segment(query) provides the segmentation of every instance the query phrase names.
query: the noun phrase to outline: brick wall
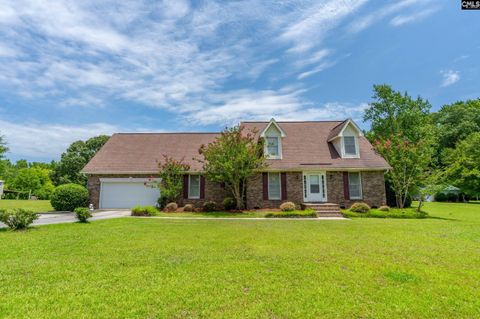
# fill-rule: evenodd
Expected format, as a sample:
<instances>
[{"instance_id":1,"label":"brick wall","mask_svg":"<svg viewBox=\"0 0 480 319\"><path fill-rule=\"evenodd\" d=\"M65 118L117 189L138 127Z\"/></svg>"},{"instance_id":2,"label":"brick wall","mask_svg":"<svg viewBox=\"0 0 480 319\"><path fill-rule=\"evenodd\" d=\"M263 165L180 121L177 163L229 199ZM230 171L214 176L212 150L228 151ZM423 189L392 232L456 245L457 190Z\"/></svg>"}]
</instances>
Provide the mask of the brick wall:
<instances>
[{"instance_id":1,"label":"brick wall","mask_svg":"<svg viewBox=\"0 0 480 319\"><path fill-rule=\"evenodd\" d=\"M384 171L361 171L362 190L363 200L346 200L344 195L343 180L343 172L327 172L327 192L328 202L335 203L348 208L352 203L361 201L365 202L371 206L378 207L386 203L384 175Z\"/></svg>"},{"instance_id":2,"label":"brick wall","mask_svg":"<svg viewBox=\"0 0 480 319\"><path fill-rule=\"evenodd\" d=\"M181 198L178 202L178 206L182 206L188 203L192 204L197 207L201 207L205 201L214 201L221 205L224 198L228 196L228 192L218 183L211 182L207 180L205 182L205 199L185 199ZM146 178L153 177L150 175L88 175L87 188L89 192L89 203L93 204L95 208L99 208L100 190L100 178ZM180 196L183 197L183 194Z\"/></svg>"},{"instance_id":3,"label":"brick wall","mask_svg":"<svg viewBox=\"0 0 480 319\"><path fill-rule=\"evenodd\" d=\"M278 208L280 204L286 201L291 201L295 203L295 204L299 204L303 202L303 198L302 173L300 172L286 172L287 180L287 200L263 200L263 187L262 174L260 173L253 176L247 181L246 204L248 209L261 208Z\"/></svg>"}]
</instances>

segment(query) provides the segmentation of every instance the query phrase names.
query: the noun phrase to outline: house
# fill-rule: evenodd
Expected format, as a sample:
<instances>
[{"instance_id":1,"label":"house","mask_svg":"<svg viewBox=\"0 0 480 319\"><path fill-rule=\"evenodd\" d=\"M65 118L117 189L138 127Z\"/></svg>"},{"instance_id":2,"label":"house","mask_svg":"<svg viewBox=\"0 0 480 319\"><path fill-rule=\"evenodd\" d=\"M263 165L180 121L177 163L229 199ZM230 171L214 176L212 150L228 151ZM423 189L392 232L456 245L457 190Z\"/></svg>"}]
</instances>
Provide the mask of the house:
<instances>
[{"instance_id":1,"label":"house","mask_svg":"<svg viewBox=\"0 0 480 319\"><path fill-rule=\"evenodd\" d=\"M386 203L385 193L384 174L390 167L387 162L376 153L355 122L350 119L343 121L323 121L277 122L273 119L268 122L243 122L239 124L248 130L257 131L258 138L264 139L265 153L267 157L268 167L247 180L246 201L247 208L275 208L285 201L292 201L298 204L305 203L333 203L346 207L357 201L363 201L375 207ZM195 159L200 158L198 152L200 146L214 141L221 133L115 133L83 170L88 176L88 185L91 203L98 208L129 208L136 205L154 205L159 197L159 190L148 185L158 174L158 162L164 154L190 164L190 171L184 177L183 193L179 205L189 203L200 205L205 201L212 200L220 203L228 194L221 184L209 181L202 176L202 164Z\"/></svg>"}]
</instances>

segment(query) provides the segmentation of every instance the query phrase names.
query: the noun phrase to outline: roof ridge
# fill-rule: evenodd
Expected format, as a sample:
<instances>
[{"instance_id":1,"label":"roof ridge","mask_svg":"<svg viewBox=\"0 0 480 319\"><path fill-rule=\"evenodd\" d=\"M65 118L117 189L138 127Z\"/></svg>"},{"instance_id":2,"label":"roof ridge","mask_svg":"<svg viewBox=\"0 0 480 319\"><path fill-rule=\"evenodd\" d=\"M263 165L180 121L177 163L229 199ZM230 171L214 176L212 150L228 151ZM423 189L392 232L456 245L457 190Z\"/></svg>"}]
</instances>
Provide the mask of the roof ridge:
<instances>
[{"instance_id":1,"label":"roof ridge","mask_svg":"<svg viewBox=\"0 0 480 319\"><path fill-rule=\"evenodd\" d=\"M347 120L319 120L313 121L313 120L311 121L275 121L278 123L315 123L334 122L340 122L342 123L346 121ZM239 123L268 123L271 121L243 121Z\"/></svg>"},{"instance_id":2,"label":"roof ridge","mask_svg":"<svg viewBox=\"0 0 480 319\"><path fill-rule=\"evenodd\" d=\"M176 134L221 134L221 132L116 132L118 133L113 133L113 135L157 135Z\"/></svg>"}]
</instances>

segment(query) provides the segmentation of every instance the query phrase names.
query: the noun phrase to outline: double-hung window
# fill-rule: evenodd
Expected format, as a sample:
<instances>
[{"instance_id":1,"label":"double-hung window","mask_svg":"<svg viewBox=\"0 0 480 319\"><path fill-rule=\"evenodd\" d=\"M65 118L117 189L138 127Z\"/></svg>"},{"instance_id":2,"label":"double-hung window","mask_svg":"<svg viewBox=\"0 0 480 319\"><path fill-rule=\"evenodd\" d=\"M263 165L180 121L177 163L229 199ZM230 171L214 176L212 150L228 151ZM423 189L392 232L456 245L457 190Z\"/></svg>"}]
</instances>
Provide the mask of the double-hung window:
<instances>
[{"instance_id":1,"label":"double-hung window","mask_svg":"<svg viewBox=\"0 0 480 319\"><path fill-rule=\"evenodd\" d=\"M350 172L348 173L349 189L349 193L350 199L362 199L362 193L361 176L359 172Z\"/></svg>"},{"instance_id":2,"label":"double-hung window","mask_svg":"<svg viewBox=\"0 0 480 319\"><path fill-rule=\"evenodd\" d=\"M280 173L268 173L268 196L270 200L280 200L281 198L281 180Z\"/></svg>"},{"instance_id":3,"label":"double-hung window","mask_svg":"<svg viewBox=\"0 0 480 319\"><path fill-rule=\"evenodd\" d=\"M196 199L200 198L200 175L189 175L188 192L188 198L192 199Z\"/></svg>"},{"instance_id":4,"label":"double-hung window","mask_svg":"<svg viewBox=\"0 0 480 319\"><path fill-rule=\"evenodd\" d=\"M267 148L267 155L273 157L278 157L280 153L279 148L279 138L277 137L268 137L266 138Z\"/></svg>"},{"instance_id":5,"label":"double-hung window","mask_svg":"<svg viewBox=\"0 0 480 319\"><path fill-rule=\"evenodd\" d=\"M346 156L358 156L356 142L356 138L353 136L345 136L343 137L344 151Z\"/></svg>"}]
</instances>

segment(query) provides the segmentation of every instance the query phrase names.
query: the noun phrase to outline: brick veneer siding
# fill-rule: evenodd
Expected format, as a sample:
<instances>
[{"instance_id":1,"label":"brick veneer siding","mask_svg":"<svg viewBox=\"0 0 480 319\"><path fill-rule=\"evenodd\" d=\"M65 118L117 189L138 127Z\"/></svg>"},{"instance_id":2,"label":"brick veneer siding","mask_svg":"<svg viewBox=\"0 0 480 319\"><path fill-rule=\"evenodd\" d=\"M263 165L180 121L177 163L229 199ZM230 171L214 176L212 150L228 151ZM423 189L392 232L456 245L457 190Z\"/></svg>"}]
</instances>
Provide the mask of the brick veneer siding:
<instances>
[{"instance_id":1,"label":"brick veneer siding","mask_svg":"<svg viewBox=\"0 0 480 319\"><path fill-rule=\"evenodd\" d=\"M343 172L327 172L327 192L328 202L336 203L343 207L350 207L355 202L362 201L374 207L378 207L386 203L386 199L384 175L384 171L362 171L361 173L362 191L363 199L355 200L346 200L344 195L343 180Z\"/></svg>"},{"instance_id":2,"label":"brick veneer siding","mask_svg":"<svg viewBox=\"0 0 480 319\"><path fill-rule=\"evenodd\" d=\"M248 179L247 183L246 200L246 205L248 209L261 208L278 208L282 202L288 201L292 201L296 204L301 204L303 201L303 197L302 172L286 172L287 180L287 200L263 200L263 187L262 174L256 174Z\"/></svg>"},{"instance_id":3,"label":"brick veneer siding","mask_svg":"<svg viewBox=\"0 0 480 319\"><path fill-rule=\"evenodd\" d=\"M221 205L224 198L228 196L228 192L218 183L211 182L207 180L205 182L205 199L185 199L181 198L178 202L178 206L182 206L188 203L192 204L197 207L201 207L205 201L214 201ZM146 178L153 177L150 175L88 175L87 188L89 192L89 203L93 204L95 208L99 208L100 190L101 183L99 178Z\"/></svg>"}]
</instances>

